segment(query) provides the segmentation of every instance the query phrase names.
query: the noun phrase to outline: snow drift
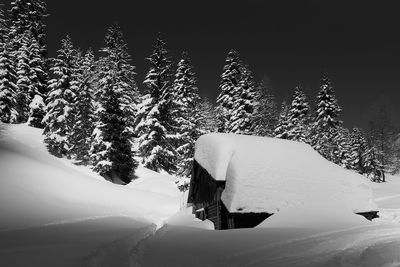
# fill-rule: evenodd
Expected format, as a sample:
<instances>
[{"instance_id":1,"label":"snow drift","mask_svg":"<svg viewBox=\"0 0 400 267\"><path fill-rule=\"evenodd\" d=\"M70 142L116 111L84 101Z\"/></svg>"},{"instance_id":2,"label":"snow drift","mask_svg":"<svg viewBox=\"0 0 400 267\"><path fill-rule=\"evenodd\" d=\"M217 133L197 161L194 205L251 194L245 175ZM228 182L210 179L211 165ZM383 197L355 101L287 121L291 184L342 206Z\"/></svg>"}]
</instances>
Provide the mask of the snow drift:
<instances>
[{"instance_id":1,"label":"snow drift","mask_svg":"<svg viewBox=\"0 0 400 267\"><path fill-rule=\"evenodd\" d=\"M215 133L201 136L196 144L195 159L215 180L226 181L225 189L222 194L222 200L229 211L242 213L253 212L260 212L275 213L281 210L301 206L313 207L317 202L319 207L324 207L328 210L344 210L354 212L365 212L378 210L372 199L372 192L367 180L362 176L345 169L326 160L308 145L302 143L272 138L258 137L240 135Z\"/></svg>"}]
</instances>

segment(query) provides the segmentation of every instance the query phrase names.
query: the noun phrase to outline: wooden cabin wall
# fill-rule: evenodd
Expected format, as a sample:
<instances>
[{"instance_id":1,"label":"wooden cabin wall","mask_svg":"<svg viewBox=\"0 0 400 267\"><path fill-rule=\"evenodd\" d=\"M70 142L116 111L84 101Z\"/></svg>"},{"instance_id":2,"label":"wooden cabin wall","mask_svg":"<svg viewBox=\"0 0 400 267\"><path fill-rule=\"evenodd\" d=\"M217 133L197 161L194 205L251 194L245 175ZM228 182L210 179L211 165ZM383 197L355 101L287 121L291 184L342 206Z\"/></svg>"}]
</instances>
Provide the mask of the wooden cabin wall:
<instances>
[{"instance_id":1,"label":"wooden cabin wall","mask_svg":"<svg viewBox=\"0 0 400 267\"><path fill-rule=\"evenodd\" d=\"M194 159L193 167L192 176L189 189L188 203L192 204L197 209L208 207L208 206L213 204L216 199L218 199L216 195L219 188L225 188L225 181L217 181L199 164Z\"/></svg>"}]
</instances>

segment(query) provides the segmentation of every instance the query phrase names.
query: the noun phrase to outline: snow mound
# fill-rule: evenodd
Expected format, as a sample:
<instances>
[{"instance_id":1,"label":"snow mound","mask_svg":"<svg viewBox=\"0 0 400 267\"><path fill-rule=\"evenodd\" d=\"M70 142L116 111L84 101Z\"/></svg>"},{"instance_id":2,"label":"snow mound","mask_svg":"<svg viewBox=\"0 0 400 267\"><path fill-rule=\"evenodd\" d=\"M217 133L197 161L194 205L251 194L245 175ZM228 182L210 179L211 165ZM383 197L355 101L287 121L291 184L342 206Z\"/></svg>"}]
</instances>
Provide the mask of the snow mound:
<instances>
[{"instance_id":1,"label":"snow mound","mask_svg":"<svg viewBox=\"0 0 400 267\"><path fill-rule=\"evenodd\" d=\"M372 192L367 180L362 176L345 169L326 160L315 151L307 144L279 139L230 134L213 133L205 135L199 138L196 144L195 159L202 167L206 169L213 178L220 181L226 181L225 189L222 194L222 200L229 211L242 213L251 212L261 212L274 213L291 207L306 206L312 206L317 202L320 207L327 207L354 212L361 212L378 210L372 199Z\"/></svg>"},{"instance_id":2,"label":"snow mound","mask_svg":"<svg viewBox=\"0 0 400 267\"><path fill-rule=\"evenodd\" d=\"M181 194L174 184L174 178L159 174L141 167L137 169L138 180L127 186L112 184L87 167L74 165L71 161L54 157L48 153L43 141L42 130L24 125L8 125L2 124L0 126L6 128L0 136L0 212L1 216L0 225L0 230L18 229L46 225L61 224L105 217L126 217L145 220L158 225L179 210L181 202Z\"/></svg>"}]
</instances>

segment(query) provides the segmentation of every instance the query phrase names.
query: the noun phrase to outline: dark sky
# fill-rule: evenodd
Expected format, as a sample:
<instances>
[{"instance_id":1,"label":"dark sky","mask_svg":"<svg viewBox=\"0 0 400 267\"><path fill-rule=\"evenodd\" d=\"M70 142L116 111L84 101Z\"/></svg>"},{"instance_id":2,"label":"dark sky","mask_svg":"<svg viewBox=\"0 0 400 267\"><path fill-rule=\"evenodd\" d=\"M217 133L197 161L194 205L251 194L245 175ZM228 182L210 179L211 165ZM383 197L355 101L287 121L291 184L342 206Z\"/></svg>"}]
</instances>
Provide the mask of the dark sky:
<instances>
[{"instance_id":1,"label":"dark sky","mask_svg":"<svg viewBox=\"0 0 400 267\"><path fill-rule=\"evenodd\" d=\"M400 1L281 1L223 1L219 0L175 1L138 1L116 0L110 1L88 0L74 0L62 1L48 0L48 10L51 15L47 20L48 30L48 43L51 57L59 47L59 40L69 33L77 46L86 49L90 46L97 50L102 44L106 29L113 21L118 21L124 33L133 57L133 63L137 68L137 82L142 89L143 78L149 67L145 59L151 52L153 43L158 32L162 32L166 40L172 57L177 59L183 50L188 51L197 72L201 94L214 100L218 93L218 86L225 57L229 49L234 48L240 52L242 58L250 67L259 81L264 75L269 76L276 93L282 98L290 98L295 84L302 83L313 102L322 72L328 72L334 84L338 99L343 109L342 118L347 126L360 125L367 120L367 115L372 104L384 96L400 123L400 90Z\"/></svg>"}]
</instances>

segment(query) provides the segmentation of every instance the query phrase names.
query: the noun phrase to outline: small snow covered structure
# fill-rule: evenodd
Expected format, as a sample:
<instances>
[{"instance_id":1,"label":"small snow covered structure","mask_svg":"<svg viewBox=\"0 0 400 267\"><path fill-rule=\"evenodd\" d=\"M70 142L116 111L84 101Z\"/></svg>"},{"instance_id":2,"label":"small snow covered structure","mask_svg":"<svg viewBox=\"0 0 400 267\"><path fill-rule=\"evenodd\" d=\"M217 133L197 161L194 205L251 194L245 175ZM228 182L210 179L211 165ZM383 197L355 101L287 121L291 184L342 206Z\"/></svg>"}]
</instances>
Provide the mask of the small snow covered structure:
<instances>
[{"instance_id":1,"label":"small snow covered structure","mask_svg":"<svg viewBox=\"0 0 400 267\"><path fill-rule=\"evenodd\" d=\"M334 210L338 209L361 215L369 219L376 217L377 207L372 199L372 192L366 179L362 176L345 169L326 160L315 151L307 144L279 139L230 134L215 133L201 136L196 143L193 172L189 189L188 204L192 206L197 218L212 220L216 229L250 228L257 225L273 214L288 208L303 207L321 207Z\"/></svg>"}]
</instances>

